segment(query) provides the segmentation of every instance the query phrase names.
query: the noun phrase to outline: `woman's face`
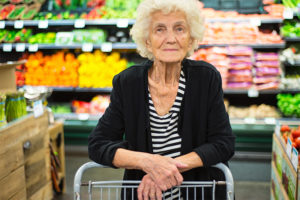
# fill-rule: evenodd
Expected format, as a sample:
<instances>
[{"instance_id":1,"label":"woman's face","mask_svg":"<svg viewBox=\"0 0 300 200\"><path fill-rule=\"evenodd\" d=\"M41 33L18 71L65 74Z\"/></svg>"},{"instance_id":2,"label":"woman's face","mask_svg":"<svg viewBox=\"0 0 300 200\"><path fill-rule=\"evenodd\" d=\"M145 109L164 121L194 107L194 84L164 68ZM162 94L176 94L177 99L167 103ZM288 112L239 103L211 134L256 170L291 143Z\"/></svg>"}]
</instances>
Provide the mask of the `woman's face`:
<instances>
[{"instance_id":1,"label":"woman's face","mask_svg":"<svg viewBox=\"0 0 300 200\"><path fill-rule=\"evenodd\" d=\"M183 60L187 53L192 47L192 40L190 34L190 32L186 18L184 13L179 11L177 12L172 12L168 14L164 14L160 11L152 14L152 16L149 28L149 37L146 42L147 47L150 52L154 55L154 59L164 62L168 63L179 62Z\"/></svg>"}]
</instances>

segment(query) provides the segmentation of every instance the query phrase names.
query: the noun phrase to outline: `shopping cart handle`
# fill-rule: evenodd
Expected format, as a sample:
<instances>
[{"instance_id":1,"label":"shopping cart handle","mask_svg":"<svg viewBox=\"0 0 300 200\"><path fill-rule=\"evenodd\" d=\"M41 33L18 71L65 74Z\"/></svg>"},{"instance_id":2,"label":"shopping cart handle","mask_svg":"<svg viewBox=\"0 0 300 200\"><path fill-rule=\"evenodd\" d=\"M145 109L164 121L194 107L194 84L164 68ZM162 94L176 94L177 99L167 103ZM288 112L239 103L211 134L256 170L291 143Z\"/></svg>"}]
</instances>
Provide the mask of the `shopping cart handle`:
<instances>
[{"instance_id":1,"label":"shopping cart handle","mask_svg":"<svg viewBox=\"0 0 300 200\"><path fill-rule=\"evenodd\" d=\"M84 164L83 164L77 171L74 178L74 200L80 200L80 191L81 183L83 172L87 170L87 169L100 167L101 168L108 168L110 167L106 166L93 162L88 162ZM213 166L211 166L219 169L224 173L226 182L227 198L229 200L233 200L234 198L234 186L233 177L228 167L222 163L219 163Z\"/></svg>"}]
</instances>

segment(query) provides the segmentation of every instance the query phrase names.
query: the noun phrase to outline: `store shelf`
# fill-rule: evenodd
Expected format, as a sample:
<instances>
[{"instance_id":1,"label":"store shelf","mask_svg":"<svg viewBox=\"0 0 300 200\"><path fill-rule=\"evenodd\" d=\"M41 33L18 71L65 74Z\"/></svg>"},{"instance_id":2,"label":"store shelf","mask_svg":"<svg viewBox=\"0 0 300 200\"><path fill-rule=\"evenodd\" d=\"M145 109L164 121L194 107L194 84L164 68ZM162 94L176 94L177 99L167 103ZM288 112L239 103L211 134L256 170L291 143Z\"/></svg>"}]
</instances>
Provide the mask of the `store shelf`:
<instances>
[{"instance_id":1,"label":"store shelf","mask_svg":"<svg viewBox=\"0 0 300 200\"><path fill-rule=\"evenodd\" d=\"M124 28L135 23L135 19L103 19L91 20L80 19L76 20L27 20L7 21L2 21L5 25L3 26L8 27L22 28L25 27L32 27L37 26L38 28L40 27L44 27L40 29L45 29L45 27L52 26L73 26L76 28L83 28L86 26L108 25L114 25L120 28ZM45 24L46 22L46 25L42 26L43 22Z\"/></svg>"},{"instance_id":2,"label":"store shelf","mask_svg":"<svg viewBox=\"0 0 300 200\"><path fill-rule=\"evenodd\" d=\"M61 49L81 49L86 52L91 51L94 49L100 49L105 52L110 52L111 50L118 49L136 49L136 44L134 43L113 43L93 44L78 44L68 45L48 44L37 44L17 43L12 43L14 44L8 43L4 43L6 44L0 44L0 49L4 51L5 52L13 52L11 51L15 50L18 52L23 52L27 50L31 52L35 52L39 50L49 50L54 49L52 50Z\"/></svg>"},{"instance_id":3,"label":"store shelf","mask_svg":"<svg viewBox=\"0 0 300 200\"><path fill-rule=\"evenodd\" d=\"M300 93L300 88L298 89L287 89L271 90L264 90L258 91L258 94L271 94L288 93ZM248 94L248 90L232 89L225 89L224 92L224 94Z\"/></svg>"},{"instance_id":4,"label":"store shelf","mask_svg":"<svg viewBox=\"0 0 300 200\"><path fill-rule=\"evenodd\" d=\"M283 39L287 42L300 42L300 37L286 37Z\"/></svg>"},{"instance_id":5,"label":"store shelf","mask_svg":"<svg viewBox=\"0 0 300 200\"><path fill-rule=\"evenodd\" d=\"M269 19L251 18L244 19L226 18L210 18L206 19L206 22L213 23L218 22L229 23L227 22L237 23L246 22L258 25L261 24L273 24L282 23L283 21L283 19L279 18Z\"/></svg>"},{"instance_id":6,"label":"store shelf","mask_svg":"<svg viewBox=\"0 0 300 200\"><path fill-rule=\"evenodd\" d=\"M283 62L284 66L293 67L300 67L300 63L299 62L292 64L288 62L284 62L284 64Z\"/></svg>"},{"instance_id":7,"label":"store shelf","mask_svg":"<svg viewBox=\"0 0 300 200\"><path fill-rule=\"evenodd\" d=\"M236 46L247 46L251 47L255 49L280 49L285 48L285 43L281 43L277 44L211 44L199 45L199 48L204 48L215 47L219 47Z\"/></svg>"}]
</instances>

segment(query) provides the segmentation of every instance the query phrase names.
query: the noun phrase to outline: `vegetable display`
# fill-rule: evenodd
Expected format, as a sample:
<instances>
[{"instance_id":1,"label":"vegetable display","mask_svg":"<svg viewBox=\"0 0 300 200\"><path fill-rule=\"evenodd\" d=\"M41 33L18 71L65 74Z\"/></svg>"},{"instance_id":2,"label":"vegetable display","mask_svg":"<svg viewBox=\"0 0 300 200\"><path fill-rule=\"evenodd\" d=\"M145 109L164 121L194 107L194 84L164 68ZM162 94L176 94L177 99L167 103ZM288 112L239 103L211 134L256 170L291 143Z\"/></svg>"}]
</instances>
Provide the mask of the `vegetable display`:
<instances>
[{"instance_id":1,"label":"vegetable display","mask_svg":"<svg viewBox=\"0 0 300 200\"><path fill-rule=\"evenodd\" d=\"M278 94L277 97L278 102L277 103L278 107L285 117L295 117L300 118L300 94L294 94L296 95L288 94Z\"/></svg>"},{"instance_id":2,"label":"vegetable display","mask_svg":"<svg viewBox=\"0 0 300 200\"><path fill-rule=\"evenodd\" d=\"M6 97L5 95L0 93L0 127L4 126L6 123L5 109L5 105Z\"/></svg>"},{"instance_id":3,"label":"vegetable display","mask_svg":"<svg viewBox=\"0 0 300 200\"><path fill-rule=\"evenodd\" d=\"M17 119L27 114L26 107L26 101L24 97L24 93L20 92L17 92L13 93L9 93L6 95L5 112L7 122Z\"/></svg>"}]
</instances>

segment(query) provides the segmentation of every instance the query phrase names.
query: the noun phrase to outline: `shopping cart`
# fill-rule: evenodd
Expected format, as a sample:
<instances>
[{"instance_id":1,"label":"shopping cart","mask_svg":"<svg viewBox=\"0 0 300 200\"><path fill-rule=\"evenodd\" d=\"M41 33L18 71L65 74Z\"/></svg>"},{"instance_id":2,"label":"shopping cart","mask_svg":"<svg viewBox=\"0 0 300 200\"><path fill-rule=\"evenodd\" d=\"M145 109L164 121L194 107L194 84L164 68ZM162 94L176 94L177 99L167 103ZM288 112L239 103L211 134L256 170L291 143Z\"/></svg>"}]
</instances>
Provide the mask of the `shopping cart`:
<instances>
[{"instance_id":1,"label":"shopping cart","mask_svg":"<svg viewBox=\"0 0 300 200\"><path fill-rule=\"evenodd\" d=\"M94 162L89 162L82 165L77 171L74 178L74 200L81 200L81 186L88 187L88 196L89 200L91 200L94 198L93 193L94 195L96 188L98 193L98 199L103 200L110 200L115 199L117 200L121 198L126 200L126 194L131 193L132 198L128 199L129 200L131 199L134 200L134 195L139 185L140 181L95 181L81 182L83 173L87 170L91 168L107 168L107 166L100 165ZM206 187L211 189L212 200L216 199L215 198L216 185L226 185L226 192L227 200L233 200L234 192L234 185L233 178L231 172L225 164L219 163L219 164L212 166L219 169L224 173L225 177L225 181L185 181L179 186L174 187L173 189L179 188L179 194L182 189L186 191L184 195L178 195L178 199L187 199L185 200L194 199L198 199L201 197L196 198L200 190L202 197L201 199L204 199L204 192ZM165 199L165 194L163 194L163 199Z\"/></svg>"}]
</instances>

